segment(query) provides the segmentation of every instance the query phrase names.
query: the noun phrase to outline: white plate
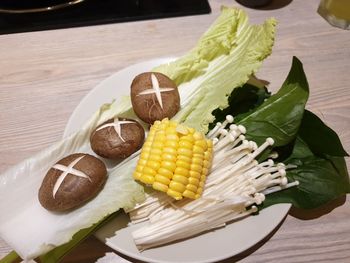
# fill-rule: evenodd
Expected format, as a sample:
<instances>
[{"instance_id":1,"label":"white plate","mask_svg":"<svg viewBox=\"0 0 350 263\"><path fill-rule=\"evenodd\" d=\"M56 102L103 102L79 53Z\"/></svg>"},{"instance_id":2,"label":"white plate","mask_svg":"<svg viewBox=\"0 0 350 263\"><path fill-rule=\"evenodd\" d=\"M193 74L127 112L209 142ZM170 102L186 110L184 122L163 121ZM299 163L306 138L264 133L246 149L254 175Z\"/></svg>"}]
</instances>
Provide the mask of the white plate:
<instances>
[{"instance_id":1,"label":"white plate","mask_svg":"<svg viewBox=\"0 0 350 263\"><path fill-rule=\"evenodd\" d=\"M255 245L275 229L287 214L290 208L290 204L278 204L263 210L256 216L251 216L239 221L230 224L225 227L179 242L141 252L138 251L132 240L131 233L135 226L127 227L128 217L122 213L116 218L106 225L96 233L97 238L104 242L110 247L121 253L133 258L148 262L175 263L216 262L231 257L240 253ZM118 72L103 81L87 94L74 111L69 120L65 129L64 136L78 130L101 105L108 102L122 95L128 95L132 79L138 74L147 71L158 65L169 62L172 58L165 58L163 59L156 59L133 65Z\"/></svg>"}]
</instances>

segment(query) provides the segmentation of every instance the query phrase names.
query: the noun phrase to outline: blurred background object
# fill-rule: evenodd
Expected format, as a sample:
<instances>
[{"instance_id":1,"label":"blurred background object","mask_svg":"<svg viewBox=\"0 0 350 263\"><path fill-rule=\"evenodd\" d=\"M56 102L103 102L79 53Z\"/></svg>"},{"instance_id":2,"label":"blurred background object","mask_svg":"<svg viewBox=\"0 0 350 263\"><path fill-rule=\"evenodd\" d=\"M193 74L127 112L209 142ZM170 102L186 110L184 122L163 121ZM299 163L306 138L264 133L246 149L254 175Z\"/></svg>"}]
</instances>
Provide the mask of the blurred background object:
<instances>
[{"instance_id":1,"label":"blurred background object","mask_svg":"<svg viewBox=\"0 0 350 263\"><path fill-rule=\"evenodd\" d=\"M334 26L350 30L350 0L321 0L318 10L318 13L324 18L331 24Z\"/></svg>"},{"instance_id":2,"label":"blurred background object","mask_svg":"<svg viewBox=\"0 0 350 263\"><path fill-rule=\"evenodd\" d=\"M104 0L25 0L0 0L0 34L4 34L22 32L62 28L92 25L130 21L191 15L210 13L211 9L207 0Z\"/></svg>"},{"instance_id":3,"label":"blurred background object","mask_svg":"<svg viewBox=\"0 0 350 263\"><path fill-rule=\"evenodd\" d=\"M248 7L252 7L255 8L264 6L269 4L273 1L271 0L237 0L237 2L241 3L243 5Z\"/></svg>"}]
</instances>

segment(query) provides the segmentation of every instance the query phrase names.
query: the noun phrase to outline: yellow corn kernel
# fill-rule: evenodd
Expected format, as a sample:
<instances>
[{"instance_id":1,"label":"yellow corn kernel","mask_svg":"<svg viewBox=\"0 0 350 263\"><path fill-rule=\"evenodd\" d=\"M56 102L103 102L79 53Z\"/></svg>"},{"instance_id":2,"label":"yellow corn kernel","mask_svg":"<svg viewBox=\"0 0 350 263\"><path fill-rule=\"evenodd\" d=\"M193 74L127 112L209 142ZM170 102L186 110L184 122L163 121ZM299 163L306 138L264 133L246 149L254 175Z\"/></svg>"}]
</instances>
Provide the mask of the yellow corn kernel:
<instances>
[{"instance_id":1,"label":"yellow corn kernel","mask_svg":"<svg viewBox=\"0 0 350 263\"><path fill-rule=\"evenodd\" d=\"M149 149L152 151L154 149L158 149L156 150L160 149L160 151L163 147L163 143L159 141L155 141L154 143L153 141L152 148L153 149Z\"/></svg>"},{"instance_id":2,"label":"yellow corn kernel","mask_svg":"<svg viewBox=\"0 0 350 263\"><path fill-rule=\"evenodd\" d=\"M177 148L178 146L178 142L173 140L168 140L170 141L166 141L164 145L166 147Z\"/></svg>"},{"instance_id":3,"label":"yellow corn kernel","mask_svg":"<svg viewBox=\"0 0 350 263\"><path fill-rule=\"evenodd\" d=\"M188 128L183 125L177 125L176 130L177 132L183 135L187 135L189 132Z\"/></svg>"},{"instance_id":4,"label":"yellow corn kernel","mask_svg":"<svg viewBox=\"0 0 350 263\"><path fill-rule=\"evenodd\" d=\"M186 176L180 175L175 173L173 177L172 178L173 181L180 183L184 185L187 185L189 180L188 179Z\"/></svg>"},{"instance_id":5,"label":"yellow corn kernel","mask_svg":"<svg viewBox=\"0 0 350 263\"><path fill-rule=\"evenodd\" d=\"M146 166L147 166L155 170L156 172L160 167L160 162L152 161L151 160L147 162Z\"/></svg>"},{"instance_id":6,"label":"yellow corn kernel","mask_svg":"<svg viewBox=\"0 0 350 263\"><path fill-rule=\"evenodd\" d=\"M176 166L179 167L189 170L190 168L190 164L192 163L185 161L181 160L177 160L176 162Z\"/></svg>"},{"instance_id":7,"label":"yellow corn kernel","mask_svg":"<svg viewBox=\"0 0 350 263\"><path fill-rule=\"evenodd\" d=\"M152 145L152 141L150 141L146 140L146 141L143 145L142 150L145 150L148 146L149 148L149 150Z\"/></svg>"},{"instance_id":8,"label":"yellow corn kernel","mask_svg":"<svg viewBox=\"0 0 350 263\"><path fill-rule=\"evenodd\" d=\"M203 134L197 131L196 130L193 134L193 138L194 138L196 142L199 141L203 140L204 138Z\"/></svg>"},{"instance_id":9,"label":"yellow corn kernel","mask_svg":"<svg viewBox=\"0 0 350 263\"><path fill-rule=\"evenodd\" d=\"M176 182L172 180L169 185L169 187L170 189L175 191L181 193L186 189L185 185L182 184L178 182Z\"/></svg>"},{"instance_id":10,"label":"yellow corn kernel","mask_svg":"<svg viewBox=\"0 0 350 263\"><path fill-rule=\"evenodd\" d=\"M189 190L186 189L182 194L183 196L191 199L196 199L196 195L195 192L193 192Z\"/></svg>"},{"instance_id":11,"label":"yellow corn kernel","mask_svg":"<svg viewBox=\"0 0 350 263\"><path fill-rule=\"evenodd\" d=\"M172 172L174 172L176 168L176 166L175 162L163 161L161 163L161 167L162 167Z\"/></svg>"},{"instance_id":12,"label":"yellow corn kernel","mask_svg":"<svg viewBox=\"0 0 350 263\"><path fill-rule=\"evenodd\" d=\"M178 123L174 121L169 121L169 126L171 127L175 127L175 129L178 125Z\"/></svg>"},{"instance_id":13,"label":"yellow corn kernel","mask_svg":"<svg viewBox=\"0 0 350 263\"><path fill-rule=\"evenodd\" d=\"M213 144L212 140L209 140L208 138L207 143L208 148L213 148Z\"/></svg>"},{"instance_id":14,"label":"yellow corn kernel","mask_svg":"<svg viewBox=\"0 0 350 263\"><path fill-rule=\"evenodd\" d=\"M199 198L202 193L206 178L210 168L213 154L213 145L211 140L207 140L203 134L183 125L180 125L176 122L165 119L161 121L156 121L152 127L141 151L140 157L133 175L135 179L150 185L155 189L166 193L177 200L179 200L185 197L194 199Z\"/></svg>"},{"instance_id":15,"label":"yellow corn kernel","mask_svg":"<svg viewBox=\"0 0 350 263\"><path fill-rule=\"evenodd\" d=\"M163 153L161 157L163 159L161 160L167 161L176 162L176 155L171 154L167 153Z\"/></svg>"},{"instance_id":16,"label":"yellow corn kernel","mask_svg":"<svg viewBox=\"0 0 350 263\"><path fill-rule=\"evenodd\" d=\"M145 166L147 162L147 160L141 159L138 161L138 165L143 166Z\"/></svg>"},{"instance_id":17,"label":"yellow corn kernel","mask_svg":"<svg viewBox=\"0 0 350 263\"><path fill-rule=\"evenodd\" d=\"M161 123L161 121L157 120L156 120L152 126L153 127L158 127Z\"/></svg>"},{"instance_id":18,"label":"yellow corn kernel","mask_svg":"<svg viewBox=\"0 0 350 263\"><path fill-rule=\"evenodd\" d=\"M148 174L152 176L155 176L156 175L156 171L153 169L149 167L145 166L142 171L144 174Z\"/></svg>"},{"instance_id":19,"label":"yellow corn kernel","mask_svg":"<svg viewBox=\"0 0 350 263\"><path fill-rule=\"evenodd\" d=\"M149 143L153 142L155 133L155 130L150 130L150 132L149 132L145 141L146 142L151 142Z\"/></svg>"},{"instance_id":20,"label":"yellow corn kernel","mask_svg":"<svg viewBox=\"0 0 350 263\"><path fill-rule=\"evenodd\" d=\"M193 153L193 158L197 158L203 160L204 160L205 156L205 154L201 154L195 153L194 155Z\"/></svg>"},{"instance_id":21,"label":"yellow corn kernel","mask_svg":"<svg viewBox=\"0 0 350 263\"><path fill-rule=\"evenodd\" d=\"M194 134L195 133L195 129L193 128L188 128L188 130L190 134Z\"/></svg>"},{"instance_id":22,"label":"yellow corn kernel","mask_svg":"<svg viewBox=\"0 0 350 263\"><path fill-rule=\"evenodd\" d=\"M167 134L166 136L166 140L177 141L179 141L179 136L176 134Z\"/></svg>"},{"instance_id":23,"label":"yellow corn kernel","mask_svg":"<svg viewBox=\"0 0 350 263\"><path fill-rule=\"evenodd\" d=\"M181 140L186 140L192 143L194 142L194 138L192 134L187 134L189 135L183 136L182 135Z\"/></svg>"},{"instance_id":24,"label":"yellow corn kernel","mask_svg":"<svg viewBox=\"0 0 350 263\"><path fill-rule=\"evenodd\" d=\"M201 147L194 145L192 150L194 154L204 154L204 149Z\"/></svg>"},{"instance_id":25,"label":"yellow corn kernel","mask_svg":"<svg viewBox=\"0 0 350 263\"><path fill-rule=\"evenodd\" d=\"M162 142L166 141L166 137L164 133L158 132L157 133L154 138L153 143L156 142Z\"/></svg>"},{"instance_id":26,"label":"yellow corn kernel","mask_svg":"<svg viewBox=\"0 0 350 263\"><path fill-rule=\"evenodd\" d=\"M192 163L195 164L202 166L203 166L204 163L203 158L194 157L192 160Z\"/></svg>"},{"instance_id":27,"label":"yellow corn kernel","mask_svg":"<svg viewBox=\"0 0 350 263\"><path fill-rule=\"evenodd\" d=\"M191 158L192 156L192 150L185 148L178 148L177 152L179 155L183 155L188 157Z\"/></svg>"},{"instance_id":28,"label":"yellow corn kernel","mask_svg":"<svg viewBox=\"0 0 350 263\"><path fill-rule=\"evenodd\" d=\"M138 165L137 164L136 170L137 172L142 173L143 171L144 166Z\"/></svg>"},{"instance_id":29,"label":"yellow corn kernel","mask_svg":"<svg viewBox=\"0 0 350 263\"><path fill-rule=\"evenodd\" d=\"M208 173L208 169L204 167L202 169L202 175L205 175L205 177Z\"/></svg>"},{"instance_id":30,"label":"yellow corn kernel","mask_svg":"<svg viewBox=\"0 0 350 263\"><path fill-rule=\"evenodd\" d=\"M190 164L192 160L192 158L187 156L182 155L178 155L177 158L178 161L182 161L186 162Z\"/></svg>"},{"instance_id":31,"label":"yellow corn kernel","mask_svg":"<svg viewBox=\"0 0 350 263\"><path fill-rule=\"evenodd\" d=\"M174 155L178 154L177 153L177 150L173 148L169 147L165 147L163 150L164 153L168 153Z\"/></svg>"},{"instance_id":32,"label":"yellow corn kernel","mask_svg":"<svg viewBox=\"0 0 350 263\"><path fill-rule=\"evenodd\" d=\"M201 166L197 164L191 164L190 170L193 171L197 171L195 172L201 173L202 171L202 166Z\"/></svg>"},{"instance_id":33,"label":"yellow corn kernel","mask_svg":"<svg viewBox=\"0 0 350 263\"><path fill-rule=\"evenodd\" d=\"M161 123L159 126L159 130L161 130L162 131L166 129L168 125L166 124L168 123Z\"/></svg>"},{"instance_id":34,"label":"yellow corn kernel","mask_svg":"<svg viewBox=\"0 0 350 263\"><path fill-rule=\"evenodd\" d=\"M161 155L162 154L162 150L159 148L152 148L150 152L150 154L155 155Z\"/></svg>"},{"instance_id":35,"label":"yellow corn kernel","mask_svg":"<svg viewBox=\"0 0 350 263\"><path fill-rule=\"evenodd\" d=\"M186 187L186 189L192 192L196 193L197 191L197 186L192 184L187 184Z\"/></svg>"},{"instance_id":36,"label":"yellow corn kernel","mask_svg":"<svg viewBox=\"0 0 350 263\"><path fill-rule=\"evenodd\" d=\"M180 193L171 189L168 189L167 194L172 197L176 200L181 200L182 198L182 193Z\"/></svg>"},{"instance_id":37,"label":"yellow corn kernel","mask_svg":"<svg viewBox=\"0 0 350 263\"><path fill-rule=\"evenodd\" d=\"M201 178L201 173L194 171L189 171L190 178L191 177L199 179Z\"/></svg>"},{"instance_id":38,"label":"yellow corn kernel","mask_svg":"<svg viewBox=\"0 0 350 263\"><path fill-rule=\"evenodd\" d=\"M150 155L150 153L148 152L141 152L140 157L142 159L147 160Z\"/></svg>"},{"instance_id":39,"label":"yellow corn kernel","mask_svg":"<svg viewBox=\"0 0 350 263\"><path fill-rule=\"evenodd\" d=\"M136 171L133 173L133 177L138 180L141 178L142 174L142 173Z\"/></svg>"},{"instance_id":40,"label":"yellow corn kernel","mask_svg":"<svg viewBox=\"0 0 350 263\"><path fill-rule=\"evenodd\" d=\"M148 152L149 153L151 149L151 146L145 146L142 148L142 152Z\"/></svg>"},{"instance_id":41,"label":"yellow corn kernel","mask_svg":"<svg viewBox=\"0 0 350 263\"><path fill-rule=\"evenodd\" d=\"M159 174L168 178L171 179L173 175L173 173L167 169L166 169L162 167L160 169L159 167L158 174Z\"/></svg>"},{"instance_id":42,"label":"yellow corn kernel","mask_svg":"<svg viewBox=\"0 0 350 263\"><path fill-rule=\"evenodd\" d=\"M189 184L195 185L199 185L199 180L197 178L191 177L190 177L188 181L189 181Z\"/></svg>"},{"instance_id":43,"label":"yellow corn kernel","mask_svg":"<svg viewBox=\"0 0 350 263\"><path fill-rule=\"evenodd\" d=\"M193 146L194 145L190 142L186 140L180 140L178 144L179 147L184 148L191 150Z\"/></svg>"},{"instance_id":44,"label":"yellow corn kernel","mask_svg":"<svg viewBox=\"0 0 350 263\"><path fill-rule=\"evenodd\" d=\"M150 185L154 183L154 176L143 173L140 178L141 181L146 184L150 184Z\"/></svg>"},{"instance_id":45,"label":"yellow corn kernel","mask_svg":"<svg viewBox=\"0 0 350 263\"><path fill-rule=\"evenodd\" d=\"M181 167L176 167L175 171L174 169L174 174L178 174L186 177L189 175L189 170Z\"/></svg>"},{"instance_id":46,"label":"yellow corn kernel","mask_svg":"<svg viewBox=\"0 0 350 263\"><path fill-rule=\"evenodd\" d=\"M169 118L163 118L165 119L161 120L161 122L166 124L169 125L170 121L169 122Z\"/></svg>"},{"instance_id":47,"label":"yellow corn kernel","mask_svg":"<svg viewBox=\"0 0 350 263\"><path fill-rule=\"evenodd\" d=\"M167 135L170 134L168 135L173 134L177 134L176 128L173 126L168 126L165 131L165 132Z\"/></svg>"},{"instance_id":48,"label":"yellow corn kernel","mask_svg":"<svg viewBox=\"0 0 350 263\"><path fill-rule=\"evenodd\" d=\"M167 177L160 174L157 174L155 177L155 182L158 182L168 186L170 184L171 180Z\"/></svg>"},{"instance_id":49,"label":"yellow corn kernel","mask_svg":"<svg viewBox=\"0 0 350 263\"><path fill-rule=\"evenodd\" d=\"M156 190L164 192L167 192L168 190L168 186L158 182L154 182L152 185L152 187Z\"/></svg>"},{"instance_id":50,"label":"yellow corn kernel","mask_svg":"<svg viewBox=\"0 0 350 263\"><path fill-rule=\"evenodd\" d=\"M210 161L211 161L211 156L213 155L209 152L207 150L204 154L204 159Z\"/></svg>"},{"instance_id":51,"label":"yellow corn kernel","mask_svg":"<svg viewBox=\"0 0 350 263\"><path fill-rule=\"evenodd\" d=\"M151 156L150 154L148 160L151 161L160 162L162 159L160 155L151 154Z\"/></svg>"},{"instance_id":52,"label":"yellow corn kernel","mask_svg":"<svg viewBox=\"0 0 350 263\"><path fill-rule=\"evenodd\" d=\"M199 147L201 147L205 152L208 148L207 141L203 139L195 141L195 145Z\"/></svg>"}]
</instances>

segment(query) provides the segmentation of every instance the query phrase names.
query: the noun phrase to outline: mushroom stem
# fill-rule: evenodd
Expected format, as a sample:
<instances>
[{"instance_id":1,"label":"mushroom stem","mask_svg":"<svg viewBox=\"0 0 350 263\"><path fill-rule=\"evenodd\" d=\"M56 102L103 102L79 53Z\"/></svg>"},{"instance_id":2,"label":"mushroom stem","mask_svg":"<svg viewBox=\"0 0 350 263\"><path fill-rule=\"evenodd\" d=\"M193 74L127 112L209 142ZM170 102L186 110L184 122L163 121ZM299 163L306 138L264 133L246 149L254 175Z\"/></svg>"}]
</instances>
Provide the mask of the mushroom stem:
<instances>
[{"instance_id":1,"label":"mushroom stem","mask_svg":"<svg viewBox=\"0 0 350 263\"><path fill-rule=\"evenodd\" d=\"M271 158L259 164L255 158L275 142L271 138L267 138L265 142L258 147L254 142L245 140L245 128L240 125L231 124L228 130L224 128L234 120L229 115L223 123L217 123L215 127L207 136L213 140L214 148L213 164L205 183L204 191L201 198L195 200L183 199L179 201L175 201L161 193L156 195L149 195L143 205L138 205L131 213L131 219L136 221L147 220L150 224L137 230L132 234L136 244L141 250L198 234L204 231L224 226L228 223L251 214L258 210L256 206L264 202L266 195L298 185L298 181L288 183L285 170L296 167L279 163L275 164ZM276 154L269 157L274 158Z\"/></svg>"}]
</instances>

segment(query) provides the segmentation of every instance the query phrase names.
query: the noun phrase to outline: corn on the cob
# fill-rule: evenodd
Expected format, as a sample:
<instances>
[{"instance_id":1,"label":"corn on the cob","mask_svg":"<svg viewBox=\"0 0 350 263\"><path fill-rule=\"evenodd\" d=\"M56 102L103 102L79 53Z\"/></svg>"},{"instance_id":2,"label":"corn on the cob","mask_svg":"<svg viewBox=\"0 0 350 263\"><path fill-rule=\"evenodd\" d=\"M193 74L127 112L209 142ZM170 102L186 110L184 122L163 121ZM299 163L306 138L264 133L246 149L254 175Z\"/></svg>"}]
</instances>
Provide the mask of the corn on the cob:
<instances>
[{"instance_id":1,"label":"corn on the cob","mask_svg":"<svg viewBox=\"0 0 350 263\"><path fill-rule=\"evenodd\" d=\"M196 199L201 196L207 175L211 166L213 147L212 141L205 138L203 134L175 122L165 119L161 121L156 121L152 127L141 151L140 157L135 171L133 175L135 179L152 186L155 190L165 192L170 196L178 200L184 197Z\"/></svg>"}]
</instances>

